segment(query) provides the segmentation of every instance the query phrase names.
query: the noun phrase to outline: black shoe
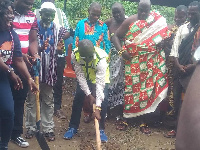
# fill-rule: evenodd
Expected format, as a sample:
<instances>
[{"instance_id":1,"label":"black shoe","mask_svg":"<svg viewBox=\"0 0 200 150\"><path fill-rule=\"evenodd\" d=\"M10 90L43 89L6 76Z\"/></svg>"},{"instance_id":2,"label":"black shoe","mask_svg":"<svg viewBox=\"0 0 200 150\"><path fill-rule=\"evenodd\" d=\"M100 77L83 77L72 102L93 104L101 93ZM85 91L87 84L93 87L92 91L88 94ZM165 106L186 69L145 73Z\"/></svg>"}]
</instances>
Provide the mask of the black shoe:
<instances>
[{"instance_id":1,"label":"black shoe","mask_svg":"<svg viewBox=\"0 0 200 150\"><path fill-rule=\"evenodd\" d=\"M46 138L47 138L49 142L52 141L56 140L55 139L55 135L54 132L49 132L44 134Z\"/></svg>"}]
</instances>

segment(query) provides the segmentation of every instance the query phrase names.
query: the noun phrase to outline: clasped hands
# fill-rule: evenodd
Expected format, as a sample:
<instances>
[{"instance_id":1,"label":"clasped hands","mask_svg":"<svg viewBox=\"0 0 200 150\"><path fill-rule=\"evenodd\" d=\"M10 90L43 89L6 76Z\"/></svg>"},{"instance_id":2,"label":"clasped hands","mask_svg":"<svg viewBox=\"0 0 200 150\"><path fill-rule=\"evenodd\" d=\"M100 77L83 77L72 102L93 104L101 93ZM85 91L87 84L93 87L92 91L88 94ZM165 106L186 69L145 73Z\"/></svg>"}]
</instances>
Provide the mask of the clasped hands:
<instances>
[{"instance_id":1,"label":"clasped hands","mask_svg":"<svg viewBox=\"0 0 200 150\"><path fill-rule=\"evenodd\" d=\"M96 100L91 94L87 96L88 102L89 102L91 107L93 107L93 104L95 104ZM102 119L101 118L100 114L100 110L99 109L95 109L95 112L93 112L93 117L94 117L98 120Z\"/></svg>"}]
</instances>

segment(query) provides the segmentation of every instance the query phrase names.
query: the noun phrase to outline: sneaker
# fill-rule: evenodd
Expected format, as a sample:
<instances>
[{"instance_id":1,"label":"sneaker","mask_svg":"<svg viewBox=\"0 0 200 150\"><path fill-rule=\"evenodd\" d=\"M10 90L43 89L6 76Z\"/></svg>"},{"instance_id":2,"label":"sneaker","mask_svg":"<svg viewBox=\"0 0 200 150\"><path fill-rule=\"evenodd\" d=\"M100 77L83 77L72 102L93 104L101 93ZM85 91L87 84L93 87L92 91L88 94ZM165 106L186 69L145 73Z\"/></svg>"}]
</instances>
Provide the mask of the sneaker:
<instances>
[{"instance_id":1,"label":"sneaker","mask_svg":"<svg viewBox=\"0 0 200 150\"><path fill-rule=\"evenodd\" d=\"M29 143L21 137L17 137L16 139L12 139L12 141L18 145L19 147L23 147L24 148L29 146Z\"/></svg>"},{"instance_id":2,"label":"sneaker","mask_svg":"<svg viewBox=\"0 0 200 150\"><path fill-rule=\"evenodd\" d=\"M77 133L77 129L73 128L68 128L68 131L65 133L63 138L67 140L72 139L72 137L75 136L73 135Z\"/></svg>"},{"instance_id":3,"label":"sneaker","mask_svg":"<svg viewBox=\"0 0 200 150\"><path fill-rule=\"evenodd\" d=\"M106 143L108 140L108 139L104 131L105 130L100 130L100 135L101 141L102 143Z\"/></svg>"}]
</instances>

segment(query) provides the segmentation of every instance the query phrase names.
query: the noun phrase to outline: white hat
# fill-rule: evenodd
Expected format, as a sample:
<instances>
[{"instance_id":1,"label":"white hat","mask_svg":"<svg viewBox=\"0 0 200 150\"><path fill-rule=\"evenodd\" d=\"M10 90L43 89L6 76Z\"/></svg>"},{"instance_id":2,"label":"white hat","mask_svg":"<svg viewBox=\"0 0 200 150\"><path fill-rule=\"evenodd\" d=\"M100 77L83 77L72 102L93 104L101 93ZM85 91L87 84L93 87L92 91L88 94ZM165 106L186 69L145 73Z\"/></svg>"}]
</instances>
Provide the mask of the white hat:
<instances>
[{"instance_id":1,"label":"white hat","mask_svg":"<svg viewBox=\"0 0 200 150\"><path fill-rule=\"evenodd\" d=\"M51 9L55 11L56 11L56 9L55 5L51 2L44 2L41 6L40 11L43 9Z\"/></svg>"}]
</instances>

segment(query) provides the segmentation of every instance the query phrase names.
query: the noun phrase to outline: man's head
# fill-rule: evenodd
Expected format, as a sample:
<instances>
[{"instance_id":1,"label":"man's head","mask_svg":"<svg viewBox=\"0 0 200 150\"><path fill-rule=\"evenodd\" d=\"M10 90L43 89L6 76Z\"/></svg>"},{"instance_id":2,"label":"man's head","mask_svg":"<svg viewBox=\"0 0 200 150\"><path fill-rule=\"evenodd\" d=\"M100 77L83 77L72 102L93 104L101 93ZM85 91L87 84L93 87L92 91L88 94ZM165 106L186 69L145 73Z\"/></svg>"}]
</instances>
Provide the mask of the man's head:
<instances>
[{"instance_id":1,"label":"man's head","mask_svg":"<svg viewBox=\"0 0 200 150\"><path fill-rule=\"evenodd\" d=\"M146 20L148 18L150 11L151 7L151 3L150 0L140 0L138 7L138 20Z\"/></svg>"},{"instance_id":2,"label":"man's head","mask_svg":"<svg viewBox=\"0 0 200 150\"><path fill-rule=\"evenodd\" d=\"M13 9L12 9L10 0L0 0L0 31L3 31L8 29L12 24L14 18Z\"/></svg>"},{"instance_id":3,"label":"man's head","mask_svg":"<svg viewBox=\"0 0 200 150\"><path fill-rule=\"evenodd\" d=\"M95 2L91 3L91 4L88 10L89 14L89 18L88 16L90 23L94 24L95 23L96 23L99 18L100 18L101 14L101 5L99 3Z\"/></svg>"},{"instance_id":4,"label":"man's head","mask_svg":"<svg viewBox=\"0 0 200 150\"><path fill-rule=\"evenodd\" d=\"M15 8L18 13L23 14L27 13L27 11L31 10L34 2L34 0L15 0L14 3Z\"/></svg>"},{"instance_id":5,"label":"man's head","mask_svg":"<svg viewBox=\"0 0 200 150\"><path fill-rule=\"evenodd\" d=\"M120 22L124 21L125 17L125 11L121 3L116 2L116 4L115 2L112 6L112 14L116 21L119 22Z\"/></svg>"},{"instance_id":6,"label":"man's head","mask_svg":"<svg viewBox=\"0 0 200 150\"><path fill-rule=\"evenodd\" d=\"M193 2L189 4L188 9L188 18L192 26L197 25L195 24L199 23L200 17L200 3L197 1L193 1Z\"/></svg>"},{"instance_id":7,"label":"man's head","mask_svg":"<svg viewBox=\"0 0 200 150\"><path fill-rule=\"evenodd\" d=\"M83 39L85 40L80 41L78 45L78 49L80 56L85 62L89 62L93 60L94 51L94 47L93 43L89 40L87 39Z\"/></svg>"},{"instance_id":8,"label":"man's head","mask_svg":"<svg viewBox=\"0 0 200 150\"><path fill-rule=\"evenodd\" d=\"M45 2L41 5L40 12L41 20L43 24L43 27L49 27L52 21L54 20L55 16L56 9L55 5L51 2Z\"/></svg>"},{"instance_id":9,"label":"man's head","mask_svg":"<svg viewBox=\"0 0 200 150\"><path fill-rule=\"evenodd\" d=\"M175 12L175 16L174 20L177 26L179 26L183 24L187 19L187 7L183 5L179 5L176 9Z\"/></svg>"}]
</instances>

